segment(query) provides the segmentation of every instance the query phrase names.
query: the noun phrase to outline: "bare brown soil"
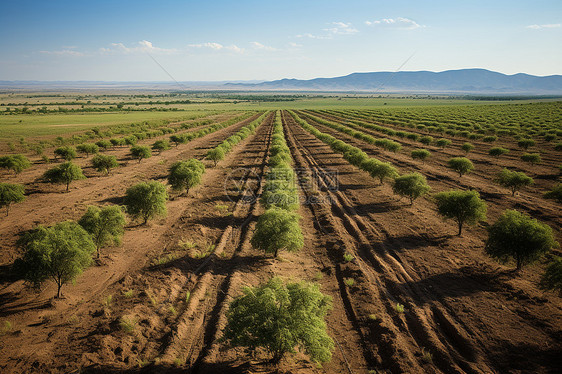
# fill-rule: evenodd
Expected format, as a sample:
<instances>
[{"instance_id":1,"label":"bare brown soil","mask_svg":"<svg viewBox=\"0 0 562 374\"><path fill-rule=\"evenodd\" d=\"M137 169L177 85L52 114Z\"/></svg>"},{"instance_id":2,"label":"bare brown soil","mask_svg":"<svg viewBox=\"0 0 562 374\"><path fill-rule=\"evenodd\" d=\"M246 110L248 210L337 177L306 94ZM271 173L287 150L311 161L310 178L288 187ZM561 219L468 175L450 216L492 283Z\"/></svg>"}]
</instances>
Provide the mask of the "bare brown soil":
<instances>
[{"instance_id":1,"label":"bare brown soil","mask_svg":"<svg viewBox=\"0 0 562 374\"><path fill-rule=\"evenodd\" d=\"M418 199L413 206L396 199L388 185L381 185L296 124L287 112L281 113L287 140L297 169L305 171L298 182L303 200L300 210L306 246L298 253L281 252L280 259L268 258L248 244L257 218L264 210L254 199L260 194L267 163L274 113L270 113L255 134L239 144L215 168L209 163L201 185L187 195L175 196L168 202L168 216L145 225L128 224L122 246L104 249L101 263L85 271L74 286L63 286L64 299L54 300L54 286L48 285L37 294L9 275L9 266L19 254L14 245L19 233L36 225L80 218L88 204L120 203L127 187L143 179L165 180L168 166L177 159L199 158L256 116L141 162L127 161L126 149L112 151L125 165L105 178L86 168L90 179L72 184L70 193L62 193L63 187L34 182L44 171L40 164L9 180L25 182L31 192L24 203L14 206L10 215L0 222L0 321L10 321L13 326L0 341L0 371L4 373L129 373L142 372L245 373L268 372L297 373L364 373L370 370L397 373L555 373L562 365L562 298L538 290L536 284L545 264L530 265L518 274L484 256L485 226L467 227L462 237L456 237L454 224L439 218L430 199ZM274 276L318 282L323 292L333 297L333 309L327 316L328 331L337 343L330 362L319 367L301 354L286 357L276 368L262 350L249 355L238 349L229 348L220 339L229 302L246 286L254 286ZM414 169L426 175L434 191L472 186L488 201L490 223L506 208L525 209L560 232L561 219L557 205L539 197L543 184L512 197L491 182L497 167L479 148L477 171L460 179L443 165L450 154L436 150L432 159L424 164L409 159L409 152L388 153L311 121L318 129L363 149L371 155L394 163L403 172ZM533 168L539 176L551 171ZM344 253L354 258L346 263ZM132 327L124 330L122 322Z\"/></svg>"}]
</instances>

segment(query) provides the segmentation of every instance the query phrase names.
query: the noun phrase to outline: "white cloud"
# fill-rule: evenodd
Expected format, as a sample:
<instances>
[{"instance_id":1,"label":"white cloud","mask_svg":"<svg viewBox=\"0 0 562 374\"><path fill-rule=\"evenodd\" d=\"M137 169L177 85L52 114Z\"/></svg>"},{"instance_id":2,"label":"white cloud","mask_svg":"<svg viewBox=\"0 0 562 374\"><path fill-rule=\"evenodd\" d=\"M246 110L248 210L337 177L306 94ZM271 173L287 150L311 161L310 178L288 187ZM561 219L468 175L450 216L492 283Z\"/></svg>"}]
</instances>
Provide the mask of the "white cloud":
<instances>
[{"instance_id":1,"label":"white cloud","mask_svg":"<svg viewBox=\"0 0 562 374\"><path fill-rule=\"evenodd\" d=\"M73 56L77 57L84 56L85 54L81 52L67 49L62 49L64 50L51 51L43 50L39 52L42 54L50 55L65 56Z\"/></svg>"},{"instance_id":2,"label":"white cloud","mask_svg":"<svg viewBox=\"0 0 562 374\"><path fill-rule=\"evenodd\" d=\"M332 22L333 27L325 29L324 30L331 34L338 35L347 35L354 34L359 32L356 28L352 27L352 23L336 22Z\"/></svg>"},{"instance_id":3,"label":"white cloud","mask_svg":"<svg viewBox=\"0 0 562 374\"><path fill-rule=\"evenodd\" d=\"M249 43L254 47L252 48L256 49L270 51L276 51L277 49L273 47L265 45L261 43L254 41Z\"/></svg>"},{"instance_id":4,"label":"white cloud","mask_svg":"<svg viewBox=\"0 0 562 374\"><path fill-rule=\"evenodd\" d=\"M315 35L310 33L306 33L304 34L299 34L295 36L298 38L302 38L319 39L330 39L333 37L330 35Z\"/></svg>"},{"instance_id":5,"label":"white cloud","mask_svg":"<svg viewBox=\"0 0 562 374\"><path fill-rule=\"evenodd\" d=\"M526 26L526 28L531 29L536 29L534 30L549 28L558 28L562 27L562 24L558 23L560 24L544 24L540 25L536 24Z\"/></svg>"},{"instance_id":6,"label":"white cloud","mask_svg":"<svg viewBox=\"0 0 562 374\"><path fill-rule=\"evenodd\" d=\"M134 45L129 47L121 43L112 43L110 48L105 48L103 47L98 50L101 53L122 53L127 54L143 52L158 53L169 54L178 52L176 49L167 49L163 48L155 47L151 41L143 40L138 42Z\"/></svg>"},{"instance_id":7,"label":"white cloud","mask_svg":"<svg viewBox=\"0 0 562 374\"><path fill-rule=\"evenodd\" d=\"M206 48L218 51L221 50L226 50L238 53L242 53L244 50L241 48L235 45L225 46L219 43L213 42L205 42L207 43L192 44L188 45L188 47L195 48Z\"/></svg>"},{"instance_id":8,"label":"white cloud","mask_svg":"<svg viewBox=\"0 0 562 374\"><path fill-rule=\"evenodd\" d=\"M289 47L294 48L299 48L303 46L304 45L300 44L294 42L290 42L289 45Z\"/></svg>"},{"instance_id":9,"label":"white cloud","mask_svg":"<svg viewBox=\"0 0 562 374\"><path fill-rule=\"evenodd\" d=\"M402 17L398 17L393 19L391 18L372 21L366 21L365 24L371 26L379 26L399 28L406 29L414 29L426 27L423 25L421 25L414 21L410 19Z\"/></svg>"}]
</instances>

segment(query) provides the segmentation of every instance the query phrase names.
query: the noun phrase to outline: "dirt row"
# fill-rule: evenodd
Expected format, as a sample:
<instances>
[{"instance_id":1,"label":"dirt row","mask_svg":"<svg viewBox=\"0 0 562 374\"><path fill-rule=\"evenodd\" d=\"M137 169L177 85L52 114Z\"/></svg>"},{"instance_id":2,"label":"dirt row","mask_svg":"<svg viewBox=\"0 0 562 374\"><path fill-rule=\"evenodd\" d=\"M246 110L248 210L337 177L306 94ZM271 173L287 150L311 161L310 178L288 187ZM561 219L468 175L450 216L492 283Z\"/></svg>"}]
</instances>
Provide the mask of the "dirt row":
<instances>
[{"instance_id":1,"label":"dirt row","mask_svg":"<svg viewBox=\"0 0 562 374\"><path fill-rule=\"evenodd\" d=\"M416 372L423 361L422 348L432 354L432 364L422 370L442 372L481 372L517 370L524 372L550 372L560 365L560 357L555 354L561 350L562 311L560 299L555 295L541 293L536 286L539 267L531 266L519 274L512 273L509 268L497 265L483 254L484 227L471 228L460 238L445 233L455 233L452 223L444 222L437 217L433 203L424 199L410 207L396 200L389 186L380 186L365 173L352 166L327 146L294 123L290 126L301 141L298 148L308 150L321 167L338 171L339 190L346 198L342 200L343 214L336 208L331 208L342 217L356 218L351 220L342 219L349 241L362 250L357 252L358 259L362 256L365 266L361 266L361 276L365 278L362 289L370 289L368 300L379 309L375 314L381 318L383 328L372 335L373 342L387 357L379 364L393 372ZM397 317L391 305L397 301L405 306L405 312ZM350 140L324 127L318 126L320 130L346 141ZM388 340L401 348L388 348ZM379 298L371 298L379 293Z\"/></svg>"}]
</instances>

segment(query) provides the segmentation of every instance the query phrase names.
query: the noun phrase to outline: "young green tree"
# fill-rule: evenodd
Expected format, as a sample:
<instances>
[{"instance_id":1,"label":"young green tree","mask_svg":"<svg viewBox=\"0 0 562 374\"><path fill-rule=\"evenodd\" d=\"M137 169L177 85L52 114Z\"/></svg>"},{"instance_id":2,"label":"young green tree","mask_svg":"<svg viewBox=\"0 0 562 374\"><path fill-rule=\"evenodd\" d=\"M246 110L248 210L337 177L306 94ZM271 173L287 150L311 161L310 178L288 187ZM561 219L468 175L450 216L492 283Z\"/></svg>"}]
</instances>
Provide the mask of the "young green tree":
<instances>
[{"instance_id":1,"label":"young green tree","mask_svg":"<svg viewBox=\"0 0 562 374\"><path fill-rule=\"evenodd\" d=\"M6 169L14 171L16 175L20 173L25 169L31 167L31 163L26 156L19 154L14 155L0 156L0 167Z\"/></svg>"},{"instance_id":2,"label":"young green tree","mask_svg":"<svg viewBox=\"0 0 562 374\"><path fill-rule=\"evenodd\" d=\"M112 147L112 143L108 140L103 139L96 142L95 145L96 145L101 149L106 150Z\"/></svg>"},{"instance_id":3,"label":"young green tree","mask_svg":"<svg viewBox=\"0 0 562 374\"><path fill-rule=\"evenodd\" d=\"M420 142L425 145L429 145L434 141L433 137L429 136L424 136L420 138Z\"/></svg>"},{"instance_id":4,"label":"young green tree","mask_svg":"<svg viewBox=\"0 0 562 374\"><path fill-rule=\"evenodd\" d=\"M542 277L539 285L541 289L548 290L556 290L562 294L562 257L554 256L553 260L548 266L545 272Z\"/></svg>"},{"instance_id":5,"label":"young green tree","mask_svg":"<svg viewBox=\"0 0 562 374\"><path fill-rule=\"evenodd\" d=\"M470 160L464 157L457 157L449 160L448 163L449 168L459 173L459 176L463 177L462 176L470 172L474 169L474 166Z\"/></svg>"},{"instance_id":6,"label":"young green tree","mask_svg":"<svg viewBox=\"0 0 562 374\"><path fill-rule=\"evenodd\" d=\"M217 163L225 158L225 153L224 148L219 146L209 150L206 155L206 158L213 161L216 167Z\"/></svg>"},{"instance_id":7,"label":"young green tree","mask_svg":"<svg viewBox=\"0 0 562 374\"><path fill-rule=\"evenodd\" d=\"M558 202L558 203L562 203L562 183L558 183L552 190L544 194L544 197L548 199L552 199Z\"/></svg>"},{"instance_id":8,"label":"young green tree","mask_svg":"<svg viewBox=\"0 0 562 374\"><path fill-rule=\"evenodd\" d=\"M180 143L185 143L185 138L180 135L175 135L175 134L170 136L170 140L174 143L175 143L176 148Z\"/></svg>"},{"instance_id":9,"label":"young green tree","mask_svg":"<svg viewBox=\"0 0 562 374\"><path fill-rule=\"evenodd\" d=\"M532 139L522 139L517 142L518 146L526 150L527 149L535 145L535 141Z\"/></svg>"},{"instance_id":10,"label":"young green tree","mask_svg":"<svg viewBox=\"0 0 562 374\"><path fill-rule=\"evenodd\" d=\"M534 183L533 179L522 172L511 171L505 168L504 167L498 176L497 183L501 186L510 189L513 197L516 192L526 186L532 185Z\"/></svg>"},{"instance_id":11,"label":"young green tree","mask_svg":"<svg viewBox=\"0 0 562 374\"><path fill-rule=\"evenodd\" d=\"M123 137L124 143L125 145L134 146L136 145L139 139L134 135L130 135L124 138Z\"/></svg>"},{"instance_id":12,"label":"young green tree","mask_svg":"<svg viewBox=\"0 0 562 374\"><path fill-rule=\"evenodd\" d=\"M38 286L48 279L53 280L57 285L57 298L59 298L61 289L64 284L74 281L92 262L92 253L96 250L92 240L86 231L74 221L65 221L50 227L40 226L37 230L25 236L22 241L25 251L23 258L15 264L24 278Z\"/></svg>"},{"instance_id":13,"label":"young green tree","mask_svg":"<svg viewBox=\"0 0 562 374\"><path fill-rule=\"evenodd\" d=\"M124 232L125 216L122 210L119 206L110 206L101 208L94 206L88 206L87 212L82 216L78 222L79 225L86 230L91 237L97 251L97 258L100 258L100 248L109 244L119 245L121 241Z\"/></svg>"},{"instance_id":14,"label":"young green tree","mask_svg":"<svg viewBox=\"0 0 562 374\"><path fill-rule=\"evenodd\" d=\"M410 200L410 205L412 205L414 200L430 191L430 187L427 183L426 178L422 175L418 173L410 173L395 178L393 186L393 192L403 197L408 197Z\"/></svg>"},{"instance_id":15,"label":"young green tree","mask_svg":"<svg viewBox=\"0 0 562 374\"><path fill-rule=\"evenodd\" d=\"M507 262L510 258L514 258L516 262L518 271L525 264L534 262L558 244L555 240L551 228L547 225L543 224L527 215L514 210L506 210L498 219L495 223L488 228L489 236L485 246L485 250L489 255L503 263Z\"/></svg>"},{"instance_id":16,"label":"young green tree","mask_svg":"<svg viewBox=\"0 0 562 374\"><path fill-rule=\"evenodd\" d=\"M251 239L251 243L254 248L265 251L265 253L273 253L276 258L279 250L286 250L292 252L300 250L304 245L304 241L301 229L299 225L300 215L277 207L272 207L262 214L258 220L255 231Z\"/></svg>"},{"instance_id":17,"label":"young green tree","mask_svg":"<svg viewBox=\"0 0 562 374\"><path fill-rule=\"evenodd\" d=\"M328 362L331 358L331 353L334 348L334 343L327 333L324 318L332 306L332 299L320 292L318 285L305 282L283 284L282 280L276 277L271 279L265 284L252 288L246 286L243 290L243 295L233 300L230 305L227 314L227 322L223 338L233 347L246 347L249 352L253 352L258 348L262 348L272 355L273 362L278 363L286 353L294 353L297 347L305 353L315 362Z\"/></svg>"},{"instance_id":18,"label":"young green tree","mask_svg":"<svg viewBox=\"0 0 562 374\"><path fill-rule=\"evenodd\" d=\"M387 162L382 162L378 160L373 158L369 158L361 164L361 168L369 173L372 178L378 178L381 184L383 184L385 179L394 179L399 175L395 167L391 164Z\"/></svg>"},{"instance_id":19,"label":"young green tree","mask_svg":"<svg viewBox=\"0 0 562 374\"><path fill-rule=\"evenodd\" d=\"M540 154L536 153L523 153L525 154L521 155L521 160L525 162L527 162L531 164L537 164L541 162L542 161L541 158Z\"/></svg>"},{"instance_id":20,"label":"young green tree","mask_svg":"<svg viewBox=\"0 0 562 374\"><path fill-rule=\"evenodd\" d=\"M442 138L436 141L436 145L439 147L444 148L450 145L451 143L450 139Z\"/></svg>"},{"instance_id":21,"label":"young green tree","mask_svg":"<svg viewBox=\"0 0 562 374\"><path fill-rule=\"evenodd\" d=\"M99 153L99 148L96 144L92 143L83 143L85 144L81 144L76 147L79 153L84 153L87 158L90 154L94 154Z\"/></svg>"},{"instance_id":22,"label":"young green tree","mask_svg":"<svg viewBox=\"0 0 562 374\"><path fill-rule=\"evenodd\" d=\"M113 147L120 146L126 145L125 144L125 142L124 138L113 138L109 140L111 144Z\"/></svg>"},{"instance_id":23,"label":"young green tree","mask_svg":"<svg viewBox=\"0 0 562 374\"><path fill-rule=\"evenodd\" d=\"M509 152L509 150L501 147L493 147L488 151L489 155L490 155L497 158L498 157Z\"/></svg>"},{"instance_id":24,"label":"young green tree","mask_svg":"<svg viewBox=\"0 0 562 374\"><path fill-rule=\"evenodd\" d=\"M152 144L152 149L158 152L159 155L162 151L170 149L170 145L168 140L164 139L165 140L158 140Z\"/></svg>"},{"instance_id":25,"label":"young green tree","mask_svg":"<svg viewBox=\"0 0 562 374\"><path fill-rule=\"evenodd\" d=\"M74 147L66 146L61 146L63 147L59 147L54 150L55 159L59 157L63 159L63 160L70 161L76 158L76 150Z\"/></svg>"},{"instance_id":26,"label":"young green tree","mask_svg":"<svg viewBox=\"0 0 562 374\"><path fill-rule=\"evenodd\" d=\"M119 166L116 157L112 155L107 155L97 154L92 159L92 165L98 172L102 172L108 175L111 169Z\"/></svg>"},{"instance_id":27,"label":"young green tree","mask_svg":"<svg viewBox=\"0 0 562 374\"><path fill-rule=\"evenodd\" d=\"M157 181L149 181L140 183L128 188L126 192L125 203L128 213L135 219L142 218L145 225L149 219L158 216L164 216L167 214L166 203L168 196L164 185Z\"/></svg>"},{"instance_id":28,"label":"young green tree","mask_svg":"<svg viewBox=\"0 0 562 374\"><path fill-rule=\"evenodd\" d=\"M25 198L24 194L25 190L23 185L18 184L0 183L0 207L6 206L6 216L8 216L10 207L12 203L17 203L22 202Z\"/></svg>"},{"instance_id":29,"label":"young green tree","mask_svg":"<svg viewBox=\"0 0 562 374\"><path fill-rule=\"evenodd\" d=\"M468 191L454 190L452 191L442 192L435 195L438 213L446 218L454 219L458 225L458 236L462 236L462 228L465 223L470 224L476 224L477 222L486 220L487 207L485 202L481 200L477 191Z\"/></svg>"},{"instance_id":30,"label":"young green tree","mask_svg":"<svg viewBox=\"0 0 562 374\"><path fill-rule=\"evenodd\" d=\"M150 148L146 146L133 146L130 148L130 152L133 157L133 158L137 159L139 163L140 163L142 159L149 158L153 155L152 154Z\"/></svg>"},{"instance_id":31,"label":"young green tree","mask_svg":"<svg viewBox=\"0 0 562 374\"><path fill-rule=\"evenodd\" d=\"M86 179L82 172L81 168L71 162L67 162L48 170L44 174L44 178L51 183L66 184L66 191L69 191L69 186L72 181L77 180Z\"/></svg>"},{"instance_id":32,"label":"young green tree","mask_svg":"<svg viewBox=\"0 0 562 374\"><path fill-rule=\"evenodd\" d=\"M411 155L412 159L418 159L422 161L423 164L427 158L431 155L430 151L429 151L425 149L415 149L411 151Z\"/></svg>"},{"instance_id":33,"label":"young green tree","mask_svg":"<svg viewBox=\"0 0 562 374\"><path fill-rule=\"evenodd\" d=\"M186 190L186 194L188 194L190 189L201 183L203 172L204 174L205 169L204 165L199 161L195 159L191 159L186 161L180 161L176 162L171 166L169 171L168 182L174 190Z\"/></svg>"},{"instance_id":34,"label":"young green tree","mask_svg":"<svg viewBox=\"0 0 562 374\"><path fill-rule=\"evenodd\" d=\"M461 146L461 149L465 151L467 154L474 149L474 145L472 143L466 142Z\"/></svg>"}]
</instances>

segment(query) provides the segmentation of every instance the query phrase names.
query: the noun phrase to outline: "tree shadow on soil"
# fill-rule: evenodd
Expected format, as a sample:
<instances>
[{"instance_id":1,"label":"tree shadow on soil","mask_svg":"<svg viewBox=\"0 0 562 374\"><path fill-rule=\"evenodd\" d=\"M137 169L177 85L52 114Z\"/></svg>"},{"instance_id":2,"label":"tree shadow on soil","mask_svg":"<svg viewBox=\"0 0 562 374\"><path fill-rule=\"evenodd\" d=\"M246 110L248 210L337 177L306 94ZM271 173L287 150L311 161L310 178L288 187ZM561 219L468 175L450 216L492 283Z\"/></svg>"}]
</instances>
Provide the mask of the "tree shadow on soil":
<instances>
[{"instance_id":1,"label":"tree shadow on soil","mask_svg":"<svg viewBox=\"0 0 562 374\"><path fill-rule=\"evenodd\" d=\"M506 341L501 341L498 345L492 347L488 353L490 359L501 372L513 372L534 373L538 372L553 373L560 373L560 368L562 368L562 346L560 343L554 346L543 348L532 343L522 344L516 344Z\"/></svg>"},{"instance_id":2,"label":"tree shadow on soil","mask_svg":"<svg viewBox=\"0 0 562 374\"><path fill-rule=\"evenodd\" d=\"M98 366L86 368L82 368L81 373L88 374L161 374L159 373L168 374L204 373L215 374L237 374L248 373L251 368L250 364L246 363L236 366L232 363L228 362L222 363L201 363L196 366L189 367L181 366L176 366L161 364L151 364L141 368L122 369L113 367L108 365Z\"/></svg>"}]
</instances>

